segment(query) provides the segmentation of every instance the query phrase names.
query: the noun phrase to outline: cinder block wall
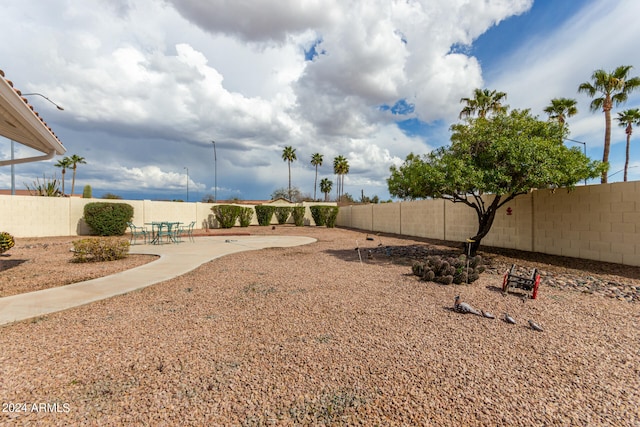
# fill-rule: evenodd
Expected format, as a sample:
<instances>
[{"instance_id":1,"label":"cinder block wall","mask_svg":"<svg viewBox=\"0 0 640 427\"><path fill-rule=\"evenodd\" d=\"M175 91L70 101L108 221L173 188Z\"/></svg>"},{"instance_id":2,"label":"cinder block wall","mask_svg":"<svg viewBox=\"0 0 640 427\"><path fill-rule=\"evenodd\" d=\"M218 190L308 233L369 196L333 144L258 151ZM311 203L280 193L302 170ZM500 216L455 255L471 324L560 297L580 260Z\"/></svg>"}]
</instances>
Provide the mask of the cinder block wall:
<instances>
[{"instance_id":1,"label":"cinder block wall","mask_svg":"<svg viewBox=\"0 0 640 427\"><path fill-rule=\"evenodd\" d=\"M517 197L499 209L490 233L483 239L482 244L492 246L640 266L640 181L623 183L603 184L576 187L572 192L561 188L554 192L547 190L538 190ZM361 229L373 232L387 232L413 236L463 242L477 233L477 219L475 210L463 204L442 200L424 200L386 204L342 207L337 225ZM507 208L511 208L511 215L507 214Z\"/></svg>"}]
</instances>

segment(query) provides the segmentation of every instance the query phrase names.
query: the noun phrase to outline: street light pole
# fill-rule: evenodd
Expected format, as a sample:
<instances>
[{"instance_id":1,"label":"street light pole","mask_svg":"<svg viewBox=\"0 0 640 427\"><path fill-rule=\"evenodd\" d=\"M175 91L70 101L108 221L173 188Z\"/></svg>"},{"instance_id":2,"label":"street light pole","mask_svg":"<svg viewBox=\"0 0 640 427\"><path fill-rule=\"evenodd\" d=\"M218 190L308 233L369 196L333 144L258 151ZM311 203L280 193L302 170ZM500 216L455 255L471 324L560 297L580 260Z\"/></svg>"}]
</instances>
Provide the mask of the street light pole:
<instances>
[{"instance_id":1,"label":"street light pole","mask_svg":"<svg viewBox=\"0 0 640 427\"><path fill-rule=\"evenodd\" d=\"M186 181L187 196L187 200L185 201L189 202L189 171L188 167L184 167L184 168L186 171L187 183Z\"/></svg>"},{"instance_id":2,"label":"street light pole","mask_svg":"<svg viewBox=\"0 0 640 427\"><path fill-rule=\"evenodd\" d=\"M583 145L584 153L585 157L587 156L586 147L586 142L579 141L567 138L564 139L567 141L568 141L581 144ZM587 184L587 180L585 177L585 187Z\"/></svg>"},{"instance_id":3,"label":"street light pole","mask_svg":"<svg viewBox=\"0 0 640 427\"><path fill-rule=\"evenodd\" d=\"M15 195L15 163L14 165L12 161L11 168L11 195ZM14 141L12 138L11 143L11 159L13 162L14 158Z\"/></svg>"},{"instance_id":4,"label":"street light pole","mask_svg":"<svg viewBox=\"0 0 640 427\"><path fill-rule=\"evenodd\" d=\"M214 203L218 202L217 201L217 162L216 147L215 142L213 139L212 142L214 150Z\"/></svg>"},{"instance_id":5,"label":"street light pole","mask_svg":"<svg viewBox=\"0 0 640 427\"><path fill-rule=\"evenodd\" d=\"M65 109L64 108L54 102L50 99L44 95L39 93L23 93L22 96L39 96L45 99L52 104L59 110L63 111Z\"/></svg>"}]
</instances>

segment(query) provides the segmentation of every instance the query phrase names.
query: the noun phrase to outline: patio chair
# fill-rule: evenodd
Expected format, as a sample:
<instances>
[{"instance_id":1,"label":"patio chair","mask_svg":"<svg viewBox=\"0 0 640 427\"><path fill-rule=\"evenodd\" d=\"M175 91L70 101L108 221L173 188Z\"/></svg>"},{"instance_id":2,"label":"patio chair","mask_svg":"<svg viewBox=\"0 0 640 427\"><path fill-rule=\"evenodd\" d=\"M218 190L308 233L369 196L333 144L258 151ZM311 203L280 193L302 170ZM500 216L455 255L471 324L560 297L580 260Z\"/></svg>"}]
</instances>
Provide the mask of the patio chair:
<instances>
[{"instance_id":1,"label":"patio chair","mask_svg":"<svg viewBox=\"0 0 640 427\"><path fill-rule=\"evenodd\" d=\"M134 244L134 242L142 236L144 244L146 244L148 239L150 238L149 233L145 227L139 227L130 222L127 223L127 224L131 232L130 239L130 244Z\"/></svg>"},{"instance_id":2,"label":"patio chair","mask_svg":"<svg viewBox=\"0 0 640 427\"><path fill-rule=\"evenodd\" d=\"M192 242L194 241L193 235L193 231L196 223L196 221L192 221L189 225L183 226L180 227L179 235L182 236L187 236L188 240Z\"/></svg>"}]
</instances>

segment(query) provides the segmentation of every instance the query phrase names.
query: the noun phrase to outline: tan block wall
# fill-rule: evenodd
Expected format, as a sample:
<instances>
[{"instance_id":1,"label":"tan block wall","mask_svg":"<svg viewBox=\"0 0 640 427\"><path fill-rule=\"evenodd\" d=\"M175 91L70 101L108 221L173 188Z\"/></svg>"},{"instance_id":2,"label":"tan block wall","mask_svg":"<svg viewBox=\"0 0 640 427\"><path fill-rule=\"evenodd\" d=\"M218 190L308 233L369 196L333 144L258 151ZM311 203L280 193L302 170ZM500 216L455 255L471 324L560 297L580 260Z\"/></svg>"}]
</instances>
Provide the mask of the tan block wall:
<instances>
[{"instance_id":1,"label":"tan block wall","mask_svg":"<svg viewBox=\"0 0 640 427\"><path fill-rule=\"evenodd\" d=\"M127 203L134 208L134 216L131 221L139 227L155 221L174 221L188 224L192 221L196 221L195 229L204 229L215 224L211 208L215 204L205 203L188 203L141 200L116 200L22 196L0 195L0 231L7 231L15 237L35 237L89 235L90 230L83 220L84 207L87 203L100 202ZM333 202L305 202L305 225L315 225L310 212L310 206L317 205L336 206ZM251 225L258 225L257 218L254 211ZM293 206L285 203L274 203L274 205ZM278 223L274 216L272 224ZM254 205L240 205L246 207L254 207ZM292 216L288 222L293 223Z\"/></svg>"},{"instance_id":2,"label":"tan block wall","mask_svg":"<svg viewBox=\"0 0 640 427\"><path fill-rule=\"evenodd\" d=\"M372 206L376 206L375 213L372 217L372 230L386 233L399 234L401 233L401 203L385 203L378 205L369 205Z\"/></svg>"},{"instance_id":3,"label":"tan block wall","mask_svg":"<svg viewBox=\"0 0 640 427\"><path fill-rule=\"evenodd\" d=\"M400 229L402 234L420 237L445 240L445 229L444 225L446 201L441 199L436 200L426 200L405 202L399 203L401 210Z\"/></svg>"},{"instance_id":4,"label":"tan block wall","mask_svg":"<svg viewBox=\"0 0 640 427\"><path fill-rule=\"evenodd\" d=\"M633 182L580 186L569 192L562 189L552 192L548 190L538 190L526 195L521 195L504 205L497 213L491 231L482 241L483 245L516 249L558 255L640 266L640 181ZM377 232L385 232L462 242L477 232L477 218L474 210L466 205L443 200L424 200L411 202L343 207L337 225ZM506 215L509 207L513 210L511 215Z\"/></svg>"}]
</instances>

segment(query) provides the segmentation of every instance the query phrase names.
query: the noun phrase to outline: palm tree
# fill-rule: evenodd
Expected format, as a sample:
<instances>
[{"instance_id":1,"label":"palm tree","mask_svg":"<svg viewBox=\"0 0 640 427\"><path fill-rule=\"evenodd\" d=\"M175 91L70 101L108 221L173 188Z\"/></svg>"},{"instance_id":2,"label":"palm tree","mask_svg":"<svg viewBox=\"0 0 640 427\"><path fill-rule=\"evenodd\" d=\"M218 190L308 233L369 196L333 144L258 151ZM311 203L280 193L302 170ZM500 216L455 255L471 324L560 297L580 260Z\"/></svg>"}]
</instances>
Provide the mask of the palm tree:
<instances>
[{"instance_id":1,"label":"palm tree","mask_svg":"<svg viewBox=\"0 0 640 427\"><path fill-rule=\"evenodd\" d=\"M629 78L628 75L633 66L619 66L611 74L601 69L595 70L591 77L592 82L586 82L579 85L578 92L584 92L593 98L589 108L594 112L600 109L605 113L605 134L603 158L603 163L607 164L610 150L611 128L611 110L614 104L617 106L626 101L629 93L640 86L640 77ZM607 172L605 169L602 174L601 183L607 183Z\"/></svg>"},{"instance_id":2,"label":"palm tree","mask_svg":"<svg viewBox=\"0 0 640 427\"><path fill-rule=\"evenodd\" d=\"M459 118L471 117L476 113L479 118L485 118L490 113L506 112L509 106L501 104L506 98L506 93L487 89L474 89L474 98L461 98L460 102L466 104L459 114Z\"/></svg>"},{"instance_id":3,"label":"palm tree","mask_svg":"<svg viewBox=\"0 0 640 427\"><path fill-rule=\"evenodd\" d=\"M626 139L626 154L624 170L624 182L627 182L627 173L629 161L630 141L632 130L632 125L640 126L640 109L636 108L637 109L632 109L626 110L622 112L618 112L618 117L616 118L619 122L619 126L625 127Z\"/></svg>"},{"instance_id":4,"label":"palm tree","mask_svg":"<svg viewBox=\"0 0 640 427\"><path fill-rule=\"evenodd\" d=\"M578 111L576 106L577 102L575 99L563 98L556 98L551 100L551 104L544 109L544 112L548 114L550 120L557 120L560 126L564 128L567 118L576 115Z\"/></svg>"},{"instance_id":5,"label":"palm tree","mask_svg":"<svg viewBox=\"0 0 640 427\"><path fill-rule=\"evenodd\" d=\"M73 170L72 183L71 195L75 194L74 193L75 182L77 166L79 164L86 164L85 158L75 154L70 157L71 166Z\"/></svg>"},{"instance_id":6,"label":"palm tree","mask_svg":"<svg viewBox=\"0 0 640 427\"><path fill-rule=\"evenodd\" d=\"M282 158L283 160L288 162L289 175L288 190L288 197L290 201L291 199L291 162L297 159L295 152L297 150L289 146L285 146L285 147L282 154Z\"/></svg>"},{"instance_id":7,"label":"palm tree","mask_svg":"<svg viewBox=\"0 0 640 427\"><path fill-rule=\"evenodd\" d=\"M316 200L317 174L318 176L318 166L321 166L323 162L323 155L319 153L316 153L312 155L311 160L311 164L316 167L315 168L314 192L314 200Z\"/></svg>"},{"instance_id":8,"label":"palm tree","mask_svg":"<svg viewBox=\"0 0 640 427\"><path fill-rule=\"evenodd\" d=\"M338 176L337 181L337 200L339 201L344 191L344 175L349 173L349 165L347 160L344 156L340 155L336 157L335 156L333 165L334 169L334 173Z\"/></svg>"},{"instance_id":9,"label":"palm tree","mask_svg":"<svg viewBox=\"0 0 640 427\"><path fill-rule=\"evenodd\" d=\"M66 171L67 169L72 167L72 162L70 158L68 157L64 157L64 158L60 160L53 166L61 168L62 180L62 190L63 196L65 193L65 177Z\"/></svg>"},{"instance_id":10,"label":"palm tree","mask_svg":"<svg viewBox=\"0 0 640 427\"><path fill-rule=\"evenodd\" d=\"M325 197L325 201L329 201L329 193L331 192L333 184L331 180L327 178L323 178L320 183L320 188L322 193L324 193Z\"/></svg>"}]
</instances>

